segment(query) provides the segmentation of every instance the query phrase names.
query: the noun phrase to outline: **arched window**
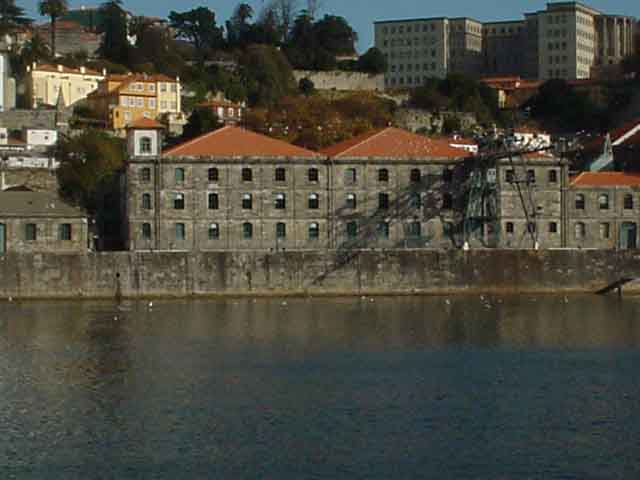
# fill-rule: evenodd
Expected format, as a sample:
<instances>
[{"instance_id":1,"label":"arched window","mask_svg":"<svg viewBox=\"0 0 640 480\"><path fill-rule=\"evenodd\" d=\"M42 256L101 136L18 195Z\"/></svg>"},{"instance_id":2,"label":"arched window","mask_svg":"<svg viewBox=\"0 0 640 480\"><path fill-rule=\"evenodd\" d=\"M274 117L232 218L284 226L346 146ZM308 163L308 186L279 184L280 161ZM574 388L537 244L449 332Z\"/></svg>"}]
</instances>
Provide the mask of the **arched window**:
<instances>
[{"instance_id":1,"label":"arched window","mask_svg":"<svg viewBox=\"0 0 640 480\"><path fill-rule=\"evenodd\" d=\"M286 207L286 198L284 193L277 193L275 196L275 208L278 209L285 209Z\"/></svg>"},{"instance_id":2,"label":"arched window","mask_svg":"<svg viewBox=\"0 0 640 480\"><path fill-rule=\"evenodd\" d=\"M585 208L585 198L583 194L576 194L575 199L575 209L578 210L584 210Z\"/></svg>"},{"instance_id":3,"label":"arched window","mask_svg":"<svg viewBox=\"0 0 640 480\"><path fill-rule=\"evenodd\" d=\"M181 210L185 209L185 201L184 194L180 193L176 193L174 197L174 209Z\"/></svg>"},{"instance_id":4,"label":"arched window","mask_svg":"<svg viewBox=\"0 0 640 480\"><path fill-rule=\"evenodd\" d=\"M244 222L242 226L243 238L246 239L251 239L253 236L253 225L248 222Z\"/></svg>"},{"instance_id":5,"label":"arched window","mask_svg":"<svg viewBox=\"0 0 640 480\"><path fill-rule=\"evenodd\" d=\"M216 223L211 223L208 228L208 236L209 240L215 240L219 239L220 234L219 225Z\"/></svg>"},{"instance_id":6,"label":"arched window","mask_svg":"<svg viewBox=\"0 0 640 480\"><path fill-rule=\"evenodd\" d=\"M599 209L602 210L608 210L609 208L609 196L606 194L600 194L598 198Z\"/></svg>"},{"instance_id":7,"label":"arched window","mask_svg":"<svg viewBox=\"0 0 640 480\"><path fill-rule=\"evenodd\" d=\"M144 167L140 169L140 181L143 182L150 182L151 178L151 169L148 167Z\"/></svg>"},{"instance_id":8,"label":"arched window","mask_svg":"<svg viewBox=\"0 0 640 480\"><path fill-rule=\"evenodd\" d=\"M308 232L309 238L310 240L314 240L319 238L319 227L318 223L311 223L309 226Z\"/></svg>"},{"instance_id":9,"label":"arched window","mask_svg":"<svg viewBox=\"0 0 640 480\"><path fill-rule=\"evenodd\" d=\"M346 168L344 176L344 180L346 184L353 184L357 182L357 172L356 168Z\"/></svg>"},{"instance_id":10,"label":"arched window","mask_svg":"<svg viewBox=\"0 0 640 480\"><path fill-rule=\"evenodd\" d=\"M507 222L505 225L505 232L510 235L514 234L514 223L512 222Z\"/></svg>"},{"instance_id":11,"label":"arched window","mask_svg":"<svg viewBox=\"0 0 640 480\"><path fill-rule=\"evenodd\" d=\"M623 202L625 211L626 210L632 210L634 207L634 202L633 195L627 193L624 197L624 202Z\"/></svg>"},{"instance_id":12,"label":"arched window","mask_svg":"<svg viewBox=\"0 0 640 480\"><path fill-rule=\"evenodd\" d=\"M152 152L152 140L150 137L144 136L142 137L141 137L139 141L140 153L143 154L151 154Z\"/></svg>"},{"instance_id":13,"label":"arched window","mask_svg":"<svg viewBox=\"0 0 640 480\"><path fill-rule=\"evenodd\" d=\"M356 209L357 207L357 199L355 194L353 193L349 193L346 197L346 208L351 209Z\"/></svg>"},{"instance_id":14,"label":"arched window","mask_svg":"<svg viewBox=\"0 0 640 480\"><path fill-rule=\"evenodd\" d=\"M557 183L557 171L555 170L550 170L548 173L548 179L549 183Z\"/></svg>"},{"instance_id":15,"label":"arched window","mask_svg":"<svg viewBox=\"0 0 640 480\"><path fill-rule=\"evenodd\" d=\"M585 237L586 235L586 229L585 224L581 222L577 222L575 225L575 238L577 239L581 239Z\"/></svg>"},{"instance_id":16,"label":"arched window","mask_svg":"<svg viewBox=\"0 0 640 480\"><path fill-rule=\"evenodd\" d=\"M185 180L185 169L183 168L176 168L175 171L175 179L176 183L183 183Z\"/></svg>"},{"instance_id":17,"label":"arched window","mask_svg":"<svg viewBox=\"0 0 640 480\"><path fill-rule=\"evenodd\" d=\"M142 208L146 210L150 210L152 208L151 205L151 194L147 193L143 193L142 198Z\"/></svg>"},{"instance_id":18,"label":"arched window","mask_svg":"<svg viewBox=\"0 0 640 480\"><path fill-rule=\"evenodd\" d=\"M251 182L252 180L252 169L247 167L246 167L241 170L241 175L243 183L244 182Z\"/></svg>"},{"instance_id":19,"label":"arched window","mask_svg":"<svg viewBox=\"0 0 640 480\"><path fill-rule=\"evenodd\" d=\"M175 234L176 240L181 241L186 239L186 228L184 223L176 223L175 226Z\"/></svg>"},{"instance_id":20,"label":"arched window","mask_svg":"<svg viewBox=\"0 0 640 480\"><path fill-rule=\"evenodd\" d=\"M286 224L282 222L278 222L276 225L276 238L278 239L282 239L286 238Z\"/></svg>"},{"instance_id":21,"label":"arched window","mask_svg":"<svg viewBox=\"0 0 640 480\"><path fill-rule=\"evenodd\" d=\"M318 209L319 207L319 197L317 194L313 193L309 195L308 200L308 208L311 209Z\"/></svg>"},{"instance_id":22,"label":"arched window","mask_svg":"<svg viewBox=\"0 0 640 480\"><path fill-rule=\"evenodd\" d=\"M250 194L246 193L242 195L242 208L246 210L248 210L252 209L252 195Z\"/></svg>"}]
</instances>

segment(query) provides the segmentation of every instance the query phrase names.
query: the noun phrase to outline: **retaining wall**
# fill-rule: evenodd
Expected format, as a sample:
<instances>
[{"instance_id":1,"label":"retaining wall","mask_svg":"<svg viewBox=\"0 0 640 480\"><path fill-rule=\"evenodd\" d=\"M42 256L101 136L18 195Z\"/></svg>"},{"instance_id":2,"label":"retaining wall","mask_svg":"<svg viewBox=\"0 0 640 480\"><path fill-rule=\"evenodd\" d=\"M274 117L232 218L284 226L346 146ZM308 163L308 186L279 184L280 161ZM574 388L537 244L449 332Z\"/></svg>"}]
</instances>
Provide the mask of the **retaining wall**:
<instances>
[{"instance_id":1,"label":"retaining wall","mask_svg":"<svg viewBox=\"0 0 640 480\"><path fill-rule=\"evenodd\" d=\"M113 298L117 296L130 297L233 295L323 295L475 293L517 293L584 292L597 290L622 277L640 275L640 253L629 252L572 250L544 251L511 250L491 251L417 251L367 251L349 252L347 256L334 252L241 253L222 252L193 254L185 253L146 253L120 252L77 254L10 254L0 257L0 298Z\"/></svg>"}]
</instances>

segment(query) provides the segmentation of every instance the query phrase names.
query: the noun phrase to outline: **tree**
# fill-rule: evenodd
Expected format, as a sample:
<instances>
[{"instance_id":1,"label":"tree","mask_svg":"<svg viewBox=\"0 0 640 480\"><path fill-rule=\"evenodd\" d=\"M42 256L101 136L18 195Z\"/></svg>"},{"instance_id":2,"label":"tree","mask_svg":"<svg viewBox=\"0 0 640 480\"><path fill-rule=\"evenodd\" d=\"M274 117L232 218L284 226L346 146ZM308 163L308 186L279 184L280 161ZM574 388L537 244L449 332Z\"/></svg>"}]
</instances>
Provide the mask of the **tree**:
<instances>
[{"instance_id":1,"label":"tree","mask_svg":"<svg viewBox=\"0 0 640 480\"><path fill-rule=\"evenodd\" d=\"M372 47L359 58L357 64L357 70L373 74L380 74L385 72L387 68L387 61L383 53L375 47Z\"/></svg>"},{"instance_id":2,"label":"tree","mask_svg":"<svg viewBox=\"0 0 640 480\"><path fill-rule=\"evenodd\" d=\"M39 35L33 35L31 39L26 42L20 51L20 62L25 67L32 64L34 62L47 61L50 57L50 50L48 45ZM13 71L22 71L22 69Z\"/></svg>"},{"instance_id":3,"label":"tree","mask_svg":"<svg viewBox=\"0 0 640 480\"><path fill-rule=\"evenodd\" d=\"M183 13L171 11L169 17L171 28L175 29L177 38L183 39L192 42L198 52L202 54L204 49L210 49L223 47L224 41L222 28L216 26L216 16L213 11L205 7L199 7Z\"/></svg>"},{"instance_id":4,"label":"tree","mask_svg":"<svg viewBox=\"0 0 640 480\"><path fill-rule=\"evenodd\" d=\"M44 16L49 16L51 20L50 28L51 30L51 47L52 57L56 58L56 29L57 19L63 15L68 11L68 5L67 0L41 0L39 4L39 13Z\"/></svg>"},{"instance_id":5,"label":"tree","mask_svg":"<svg viewBox=\"0 0 640 480\"><path fill-rule=\"evenodd\" d=\"M227 37L227 41L230 46L236 46L241 45L249 41L251 26L249 22L253 16L253 10L251 6L245 3L241 3L236 8L233 15L226 23Z\"/></svg>"},{"instance_id":6,"label":"tree","mask_svg":"<svg viewBox=\"0 0 640 480\"><path fill-rule=\"evenodd\" d=\"M311 19L315 19L320 9L322 9L323 5L323 0L306 0L306 9L307 14Z\"/></svg>"},{"instance_id":7,"label":"tree","mask_svg":"<svg viewBox=\"0 0 640 480\"><path fill-rule=\"evenodd\" d=\"M316 44L333 55L351 54L355 54L355 43L357 40L357 34L344 17L329 15L325 15L325 17L315 23L313 28Z\"/></svg>"},{"instance_id":8,"label":"tree","mask_svg":"<svg viewBox=\"0 0 640 480\"><path fill-rule=\"evenodd\" d=\"M313 82L308 78L301 78L298 84L299 91L304 95L308 97L309 96L315 91L315 86Z\"/></svg>"},{"instance_id":9,"label":"tree","mask_svg":"<svg viewBox=\"0 0 640 480\"><path fill-rule=\"evenodd\" d=\"M271 1L266 8L272 11L274 16L277 20L278 24L278 28L280 35L280 40L285 43L288 39L289 35L295 17L298 10L298 0L271 0Z\"/></svg>"},{"instance_id":10,"label":"tree","mask_svg":"<svg viewBox=\"0 0 640 480\"><path fill-rule=\"evenodd\" d=\"M24 9L15 5L15 0L0 0L0 34L4 35L10 32L17 27L32 24L32 20L24 16Z\"/></svg>"},{"instance_id":11,"label":"tree","mask_svg":"<svg viewBox=\"0 0 640 480\"><path fill-rule=\"evenodd\" d=\"M121 0L111 0L102 4L100 8L103 18L101 29L103 36L102 43L100 47L100 53L102 57L116 63L127 64L129 60L129 55L130 45L128 39L128 29L126 13L121 6Z\"/></svg>"},{"instance_id":12,"label":"tree","mask_svg":"<svg viewBox=\"0 0 640 480\"><path fill-rule=\"evenodd\" d=\"M196 107L191 114L183 130L182 140L186 141L216 129L220 128L221 124L217 116L212 109L204 107Z\"/></svg>"},{"instance_id":13,"label":"tree","mask_svg":"<svg viewBox=\"0 0 640 480\"><path fill-rule=\"evenodd\" d=\"M241 64L243 80L246 86L249 102L253 105L270 105L295 90L295 84L291 67L284 55L274 47L262 45L253 45L248 47L241 59Z\"/></svg>"},{"instance_id":14,"label":"tree","mask_svg":"<svg viewBox=\"0 0 640 480\"><path fill-rule=\"evenodd\" d=\"M123 140L108 135L105 131L92 130L85 130L80 135L70 138L66 138L59 142L56 153L56 157L60 162L60 166L57 172L60 192L62 196L73 203L81 206L91 214L95 213L99 204L98 195L102 186L112 184L118 170L123 167L125 157Z\"/></svg>"}]
</instances>

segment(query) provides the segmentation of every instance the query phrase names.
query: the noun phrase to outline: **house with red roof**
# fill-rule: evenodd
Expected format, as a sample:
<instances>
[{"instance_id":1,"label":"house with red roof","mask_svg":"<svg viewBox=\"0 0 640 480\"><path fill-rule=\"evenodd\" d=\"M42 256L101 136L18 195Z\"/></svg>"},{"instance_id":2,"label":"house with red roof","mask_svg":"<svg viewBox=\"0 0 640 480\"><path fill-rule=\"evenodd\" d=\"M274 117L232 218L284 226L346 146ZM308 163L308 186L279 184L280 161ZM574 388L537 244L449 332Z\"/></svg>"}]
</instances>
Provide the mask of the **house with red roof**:
<instances>
[{"instance_id":1,"label":"house with red roof","mask_svg":"<svg viewBox=\"0 0 640 480\"><path fill-rule=\"evenodd\" d=\"M597 137L587 142L583 146L583 156L590 170L594 171L611 170L634 172L640 172L640 118L637 118L603 135Z\"/></svg>"}]
</instances>

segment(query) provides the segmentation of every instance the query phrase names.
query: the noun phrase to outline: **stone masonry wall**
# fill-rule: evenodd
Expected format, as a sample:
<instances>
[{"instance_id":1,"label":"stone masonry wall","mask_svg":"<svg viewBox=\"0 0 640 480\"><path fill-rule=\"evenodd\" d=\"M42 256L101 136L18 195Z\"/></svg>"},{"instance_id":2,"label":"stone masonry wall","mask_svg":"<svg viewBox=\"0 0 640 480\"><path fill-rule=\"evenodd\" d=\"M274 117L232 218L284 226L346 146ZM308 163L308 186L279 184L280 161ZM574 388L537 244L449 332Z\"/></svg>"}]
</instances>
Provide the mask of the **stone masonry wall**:
<instances>
[{"instance_id":1,"label":"stone masonry wall","mask_svg":"<svg viewBox=\"0 0 640 480\"><path fill-rule=\"evenodd\" d=\"M331 71L317 71L295 70L294 77L297 83L304 78L311 80L317 90L359 91L384 91L384 74L375 75L359 72Z\"/></svg>"},{"instance_id":2,"label":"stone masonry wall","mask_svg":"<svg viewBox=\"0 0 640 480\"><path fill-rule=\"evenodd\" d=\"M314 295L413 294L494 292L498 293L593 292L625 276L640 275L640 254L634 252L583 250L506 250L494 251L428 250L416 251L379 250L375 251L354 251L344 254L313 252L258 253L254 252L160 253L136 253L132 252L71 254L10 254L0 257L0 298L114 298L120 295L127 297L183 297L205 295Z\"/></svg>"}]
</instances>

